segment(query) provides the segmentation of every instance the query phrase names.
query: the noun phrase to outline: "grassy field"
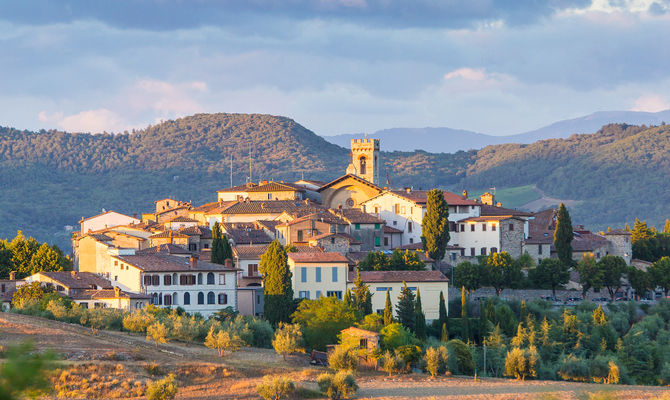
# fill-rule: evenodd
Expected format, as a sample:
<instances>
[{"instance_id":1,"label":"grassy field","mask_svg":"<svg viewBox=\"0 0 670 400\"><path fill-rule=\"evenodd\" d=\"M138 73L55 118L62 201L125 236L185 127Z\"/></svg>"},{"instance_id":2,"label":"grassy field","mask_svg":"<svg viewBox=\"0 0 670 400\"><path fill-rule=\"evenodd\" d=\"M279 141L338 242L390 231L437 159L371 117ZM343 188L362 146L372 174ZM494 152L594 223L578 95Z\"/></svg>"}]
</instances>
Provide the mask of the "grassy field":
<instances>
[{"instance_id":1,"label":"grassy field","mask_svg":"<svg viewBox=\"0 0 670 400\"><path fill-rule=\"evenodd\" d=\"M517 208L529 202L539 199L542 196L535 190L533 185L504 188L496 188L495 195L496 200L502 203L503 207L510 208ZM478 197L485 192L492 190L489 189L485 190L476 190L469 193L469 198L474 198Z\"/></svg>"},{"instance_id":2,"label":"grassy field","mask_svg":"<svg viewBox=\"0 0 670 400\"><path fill-rule=\"evenodd\" d=\"M259 399L255 388L264 375L278 375L290 377L301 389L299 398L323 398L316 390L316 378L326 368L311 366L306 355L291 356L285 361L270 349L246 348L222 358L217 357L215 351L190 343L171 342L157 347L146 341L143 335L112 331L99 331L95 336L89 328L25 315L0 313L0 342L3 346L30 340L34 342L37 349L50 349L60 354L62 361L53 379L54 391L48 399L74 398L97 399L127 398L140 399L149 383L169 373L176 374L179 385L178 399ZM376 371L358 371L357 382L360 388L356 395L357 399L402 399L406 398L429 399L547 399L575 400L586 399L657 399L670 400L669 389L660 387L618 386L571 382L498 379L492 378L478 379L462 376L443 376L431 378L424 374L395 375L391 377Z\"/></svg>"}]
</instances>

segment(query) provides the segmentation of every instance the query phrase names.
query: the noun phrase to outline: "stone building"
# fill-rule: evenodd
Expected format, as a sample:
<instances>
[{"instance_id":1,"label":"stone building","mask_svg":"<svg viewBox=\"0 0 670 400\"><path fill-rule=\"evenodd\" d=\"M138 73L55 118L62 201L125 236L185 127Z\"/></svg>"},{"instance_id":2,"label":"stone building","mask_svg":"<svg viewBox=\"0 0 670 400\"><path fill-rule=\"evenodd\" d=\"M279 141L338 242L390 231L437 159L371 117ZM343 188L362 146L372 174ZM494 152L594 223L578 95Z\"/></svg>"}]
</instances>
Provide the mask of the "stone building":
<instances>
[{"instance_id":1,"label":"stone building","mask_svg":"<svg viewBox=\"0 0 670 400\"><path fill-rule=\"evenodd\" d=\"M349 166L347 167L346 174L354 175L364 179L373 184L378 185L379 181L380 151L380 143L379 139L351 139L351 160Z\"/></svg>"}]
</instances>

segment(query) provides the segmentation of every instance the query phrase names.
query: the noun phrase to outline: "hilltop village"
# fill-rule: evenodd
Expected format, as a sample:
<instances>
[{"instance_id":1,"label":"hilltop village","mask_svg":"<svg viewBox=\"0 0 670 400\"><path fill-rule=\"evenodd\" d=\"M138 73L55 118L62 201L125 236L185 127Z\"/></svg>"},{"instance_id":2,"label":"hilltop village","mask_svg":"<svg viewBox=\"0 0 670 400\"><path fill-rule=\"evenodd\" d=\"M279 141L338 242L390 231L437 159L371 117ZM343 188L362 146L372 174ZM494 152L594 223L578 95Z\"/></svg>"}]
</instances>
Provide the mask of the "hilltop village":
<instances>
[{"instance_id":1,"label":"hilltop village","mask_svg":"<svg viewBox=\"0 0 670 400\"><path fill-rule=\"evenodd\" d=\"M450 239L443 259L434 260L422 249L422 220L427 210L427 191L408 188L398 189L380 186L380 143L379 139L353 139L351 143L351 159L345 174L329 182L304 179L293 182L261 181L217 190L215 202L199 205L171 198L158 199L152 211L130 216L112 211L81 219L80 228L72 237L74 272L40 272L24 279L28 283L38 281L51 286L77 303L89 307L109 307L129 310L145 308L149 304L161 307L180 307L189 312L208 316L227 306L243 315L261 316L263 312L263 276L258 272L261 257L274 239L289 248L288 259L295 298L312 299L327 295L342 299L357 275L357 266L372 252L409 254L426 268L419 270L359 271L361 280L371 288L373 311L382 312L387 291L395 300L404 284L421 293L426 320L438 319L438 302L441 291L448 297L450 274L454 266L463 261L476 261L477 257L506 252L515 259L527 252L536 262L548 257L557 257L553 244L557 210L552 209L533 214L504 207L488 192L477 198L469 198L467 193L442 192L448 206ZM572 245L575 260L590 252L598 259L607 255L621 256L629 265L631 261L630 233L619 229L598 235L576 225ZM211 263L212 229L217 223L232 249L232 257L222 264Z\"/></svg>"}]
</instances>

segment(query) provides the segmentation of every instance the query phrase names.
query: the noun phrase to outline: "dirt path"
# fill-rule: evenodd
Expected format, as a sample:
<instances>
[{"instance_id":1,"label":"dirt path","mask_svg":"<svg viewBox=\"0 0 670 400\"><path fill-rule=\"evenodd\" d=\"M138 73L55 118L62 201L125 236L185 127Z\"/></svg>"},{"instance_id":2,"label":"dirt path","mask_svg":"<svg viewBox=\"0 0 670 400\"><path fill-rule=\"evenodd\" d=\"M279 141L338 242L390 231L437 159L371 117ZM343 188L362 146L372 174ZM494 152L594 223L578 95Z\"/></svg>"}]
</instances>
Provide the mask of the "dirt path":
<instances>
[{"instance_id":1,"label":"dirt path","mask_svg":"<svg viewBox=\"0 0 670 400\"><path fill-rule=\"evenodd\" d=\"M520 209L532 212L540 211L552 206L558 206L562 201L566 206L571 207L577 205L582 202L579 200L572 200L552 198L552 197L546 195L546 193L540 189L535 185L533 185L533 189L541 196L539 199L529 202L519 207Z\"/></svg>"}]
</instances>

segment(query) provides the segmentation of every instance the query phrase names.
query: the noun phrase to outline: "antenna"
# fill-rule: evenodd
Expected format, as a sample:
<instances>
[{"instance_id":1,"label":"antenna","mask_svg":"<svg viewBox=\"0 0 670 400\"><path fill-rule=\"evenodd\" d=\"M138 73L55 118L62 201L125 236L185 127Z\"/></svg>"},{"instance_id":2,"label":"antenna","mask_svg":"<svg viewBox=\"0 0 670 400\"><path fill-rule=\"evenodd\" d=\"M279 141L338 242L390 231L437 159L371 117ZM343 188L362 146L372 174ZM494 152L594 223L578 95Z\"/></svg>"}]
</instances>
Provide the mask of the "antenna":
<instances>
[{"instance_id":1,"label":"antenna","mask_svg":"<svg viewBox=\"0 0 670 400\"><path fill-rule=\"evenodd\" d=\"M233 159L232 150L231 148L230 157L230 186L232 189L233 185Z\"/></svg>"},{"instance_id":2,"label":"antenna","mask_svg":"<svg viewBox=\"0 0 670 400\"><path fill-rule=\"evenodd\" d=\"M253 178L252 177L252 157L251 142L249 145L249 182L252 182Z\"/></svg>"}]
</instances>

